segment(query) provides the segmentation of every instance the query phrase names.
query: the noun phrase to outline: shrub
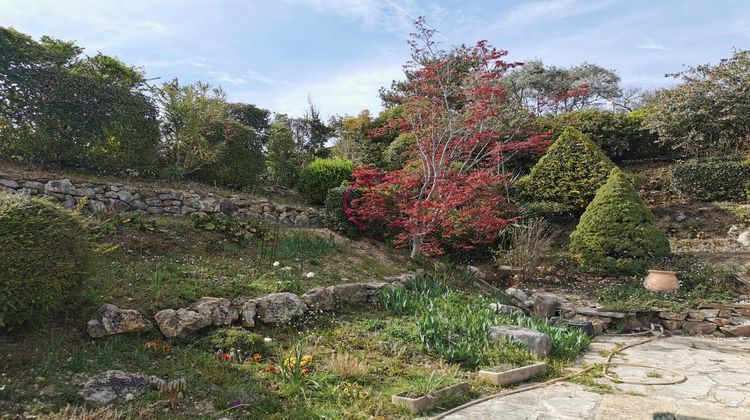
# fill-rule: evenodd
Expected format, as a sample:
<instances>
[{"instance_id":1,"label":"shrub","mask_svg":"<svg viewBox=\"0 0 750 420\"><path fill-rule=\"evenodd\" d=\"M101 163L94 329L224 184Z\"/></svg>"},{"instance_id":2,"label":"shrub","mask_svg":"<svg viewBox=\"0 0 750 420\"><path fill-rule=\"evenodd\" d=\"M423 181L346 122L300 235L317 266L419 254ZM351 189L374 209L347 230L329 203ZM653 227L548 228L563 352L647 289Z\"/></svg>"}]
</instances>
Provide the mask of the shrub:
<instances>
[{"instance_id":1,"label":"shrub","mask_svg":"<svg viewBox=\"0 0 750 420\"><path fill-rule=\"evenodd\" d=\"M552 246L553 232L549 224L543 219L530 219L522 223L511 226L508 230L511 249L498 251L498 256L513 267L519 269L518 275L519 277L518 282L523 283L532 279L537 273L540 267L548 257Z\"/></svg>"},{"instance_id":2,"label":"shrub","mask_svg":"<svg viewBox=\"0 0 750 420\"><path fill-rule=\"evenodd\" d=\"M670 181L673 188L680 194L700 201L734 200L741 201L747 198L745 193L750 187L750 163L743 162L739 159L730 159L708 158L706 159L696 159L675 164L670 170Z\"/></svg>"},{"instance_id":3,"label":"shrub","mask_svg":"<svg viewBox=\"0 0 750 420\"><path fill-rule=\"evenodd\" d=\"M76 300L87 275L92 253L86 233L79 216L47 201L21 195L0 193L0 328L9 329L26 322L43 320Z\"/></svg>"},{"instance_id":4,"label":"shrub","mask_svg":"<svg viewBox=\"0 0 750 420\"><path fill-rule=\"evenodd\" d=\"M565 127L571 127L580 131L600 147L607 156L615 162L651 158L670 154L671 150L656 143L658 137L643 126L644 112L640 110L629 113L619 113L591 109L541 117L536 122L539 131L552 131L554 135L560 135Z\"/></svg>"},{"instance_id":5,"label":"shrub","mask_svg":"<svg viewBox=\"0 0 750 420\"><path fill-rule=\"evenodd\" d=\"M316 159L301 172L297 187L298 191L313 204L324 204L328 190L338 186L351 178L353 167L353 163L347 160L338 158L330 158L328 159Z\"/></svg>"},{"instance_id":6,"label":"shrub","mask_svg":"<svg viewBox=\"0 0 750 420\"><path fill-rule=\"evenodd\" d=\"M571 235L570 250L584 269L605 274L618 272L629 274L635 274L644 272L648 264L670 254L670 247L667 237L655 227L653 215L647 207L623 172L616 168L612 170L606 184L600 188L582 216L576 229Z\"/></svg>"},{"instance_id":7,"label":"shrub","mask_svg":"<svg viewBox=\"0 0 750 420\"><path fill-rule=\"evenodd\" d=\"M261 148L261 140L254 130L240 123L229 120L213 124L206 136L212 144L226 142L224 149L214 162L210 163L194 173L194 178L200 181L214 183L232 188L245 189L255 186L261 173L265 170L265 163Z\"/></svg>"},{"instance_id":8,"label":"shrub","mask_svg":"<svg viewBox=\"0 0 750 420\"><path fill-rule=\"evenodd\" d=\"M340 233L350 238L356 238L362 236L363 230L349 219L344 208L344 200L347 199L347 206L349 206L352 200L362 197L361 191L357 189L352 189L348 186L339 186L328 190L325 202L325 214L326 224L329 229ZM346 192L350 190L348 197Z\"/></svg>"},{"instance_id":9,"label":"shrub","mask_svg":"<svg viewBox=\"0 0 750 420\"><path fill-rule=\"evenodd\" d=\"M553 214L581 214L601 186L606 182L608 174L615 166L599 147L579 131L567 127L532 169L530 174L518 181L517 186L522 197L531 201L530 211Z\"/></svg>"}]
</instances>

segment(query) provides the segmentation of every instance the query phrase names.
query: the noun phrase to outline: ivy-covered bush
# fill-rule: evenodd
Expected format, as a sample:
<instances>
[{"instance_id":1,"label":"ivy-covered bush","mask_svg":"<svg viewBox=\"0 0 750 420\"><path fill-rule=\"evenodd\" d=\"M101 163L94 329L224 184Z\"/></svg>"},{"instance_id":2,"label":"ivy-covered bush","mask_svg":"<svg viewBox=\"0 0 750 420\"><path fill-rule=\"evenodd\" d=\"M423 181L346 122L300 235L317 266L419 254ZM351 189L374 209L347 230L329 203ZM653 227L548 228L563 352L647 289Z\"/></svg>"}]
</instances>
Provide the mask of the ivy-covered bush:
<instances>
[{"instance_id":1,"label":"ivy-covered bush","mask_svg":"<svg viewBox=\"0 0 750 420\"><path fill-rule=\"evenodd\" d=\"M328 190L325 202L325 214L326 226L332 230L340 233L350 238L357 238L363 235L363 230L349 219L344 206L344 200L347 199L347 205L353 200L362 197L361 190L355 189L351 189L351 191L349 186L343 185Z\"/></svg>"},{"instance_id":2,"label":"ivy-covered bush","mask_svg":"<svg viewBox=\"0 0 750 420\"><path fill-rule=\"evenodd\" d=\"M680 195L702 201L715 201L720 200L741 201L750 198L746 195L750 189L750 163L744 162L738 158L708 158L704 159L696 159L678 163L671 168L670 175L670 181L672 186Z\"/></svg>"},{"instance_id":3,"label":"ivy-covered bush","mask_svg":"<svg viewBox=\"0 0 750 420\"><path fill-rule=\"evenodd\" d=\"M313 204L323 204L326 199L326 195L329 189L339 186L341 183L350 179L354 165L351 161L338 158L319 159L310 163L300 174L300 178L297 185L298 192Z\"/></svg>"},{"instance_id":4,"label":"ivy-covered bush","mask_svg":"<svg viewBox=\"0 0 750 420\"><path fill-rule=\"evenodd\" d=\"M92 252L86 233L79 216L47 201L18 194L0 193L0 329L9 329L27 322L43 320L66 306L74 305L89 270Z\"/></svg>"},{"instance_id":5,"label":"ivy-covered bush","mask_svg":"<svg viewBox=\"0 0 750 420\"><path fill-rule=\"evenodd\" d=\"M657 229L654 223L654 217L623 172L616 167L611 172L608 180L597 192L595 197L581 217L576 229L570 236L570 251L585 270L603 274L617 273L634 274L644 273L650 263L670 255L671 251L667 236Z\"/></svg>"},{"instance_id":6,"label":"ivy-covered bush","mask_svg":"<svg viewBox=\"0 0 750 420\"><path fill-rule=\"evenodd\" d=\"M531 170L530 174L517 182L516 187L521 197L530 202L528 210L532 213L538 213L559 215L568 214L581 214L598 190L606 181L609 173L615 165L591 140L579 131L572 128L566 128L563 132Z\"/></svg>"},{"instance_id":7,"label":"ivy-covered bush","mask_svg":"<svg viewBox=\"0 0 750 420\"><path fill-rule=\"evenodd\" d=\"M538 132L551 131L554 136L559 136L566 127L572 127L580 131L597 144L610 159L616 162L651 158L670 155L671 151L667 148L659 145L657 135L644 127L643 122L645 110L640 110L629 113L618 113L591 109L541 117L536 122Z\"/></svg>"}]
</instances>

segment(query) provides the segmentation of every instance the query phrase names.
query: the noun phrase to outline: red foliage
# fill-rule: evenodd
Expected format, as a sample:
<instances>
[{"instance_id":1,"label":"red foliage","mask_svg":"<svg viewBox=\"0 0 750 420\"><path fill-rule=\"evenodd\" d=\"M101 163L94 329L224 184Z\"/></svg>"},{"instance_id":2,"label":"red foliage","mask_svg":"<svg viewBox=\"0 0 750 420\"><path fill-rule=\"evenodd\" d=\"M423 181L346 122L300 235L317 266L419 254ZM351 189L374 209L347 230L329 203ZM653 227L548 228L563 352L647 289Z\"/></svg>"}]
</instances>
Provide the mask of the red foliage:
<instances>
[{"instance_id":1,"label":"red foliage","mask_svg":"<svg viewBox=\"0 0 750 420\"><path fill-rule=\"evenodd\" d=\"M476 46L455 48L449 52L437 49L432 37L434 31L425 27L420 19L417 23L419 32L412 35L413 61L406 66L407 77L403 117L391 121L383 130L394 129L414 134L416 140L410 155L416 157L399 170L386 173L369 166L354 168L355 187L364 190L364 196L351 203L358 219L398 228L397 245L412 244L412 255L423 253L442 254L447 247L470 249L479 244L493 243L504 227L519 217L509 200L507 187L511 182L511 175L506 168L507 161L520 152L544 150L549 143L546 134L534 134L527 129L526 119L518 118L518 109L511 107L501 79L506 71L521 63L502 61L508 52L493 48L485 41L478 42Z\"/></svg>"}]
</instances>

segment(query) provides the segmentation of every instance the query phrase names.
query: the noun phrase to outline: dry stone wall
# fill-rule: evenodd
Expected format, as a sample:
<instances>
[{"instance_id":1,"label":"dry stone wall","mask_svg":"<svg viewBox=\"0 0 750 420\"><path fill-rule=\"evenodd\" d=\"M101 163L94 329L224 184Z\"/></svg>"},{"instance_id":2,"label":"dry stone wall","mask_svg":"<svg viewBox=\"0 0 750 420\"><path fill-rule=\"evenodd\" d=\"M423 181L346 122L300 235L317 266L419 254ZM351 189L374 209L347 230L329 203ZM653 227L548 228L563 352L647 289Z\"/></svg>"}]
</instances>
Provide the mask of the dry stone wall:
<instances>
[{"instance_id":1,"label":"dry stone wall","mask_svg":"<svg viewBox=\"0 0 750 420\"><path fill-rule=\"evenodd\" d=\"M67 178L39 177L31 177L0 171L0 191L36 196L56 202L68 209L74 209L82 200L86 200L81 212L85 214L127 214L177 216L204 215L221 213L238 218L250 217L263 219L270 222L299 227L323 227L324 220L322 211L314 208L286 205L239 194L235 195L223 196L210 193L199 194L192 190L187 191L162 188L146 188L120 184L89 181L72 181Z\"/></svg>"}]
</instances>

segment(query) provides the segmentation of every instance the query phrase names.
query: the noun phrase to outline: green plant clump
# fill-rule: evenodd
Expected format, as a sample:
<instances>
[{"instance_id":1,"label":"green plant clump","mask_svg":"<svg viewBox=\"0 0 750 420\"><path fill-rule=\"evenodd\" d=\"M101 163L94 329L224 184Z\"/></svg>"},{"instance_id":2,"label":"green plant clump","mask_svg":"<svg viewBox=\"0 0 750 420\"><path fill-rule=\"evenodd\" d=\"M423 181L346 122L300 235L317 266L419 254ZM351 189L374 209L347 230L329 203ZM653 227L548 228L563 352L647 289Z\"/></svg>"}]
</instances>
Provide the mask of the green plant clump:
<instances>
[{"instance_id":1,"label":"green plant clump","mask_svg":"<svg viewBox=\"0 0 750 420\"><path fill-rule=\"evenodd\" d=\"M670 179L672 187L681 195L700 201L716 201L720 200L741 201L747 198L746 194L750 187L750 163L742 161L738 158L707 158L705 159L696 159L675 164L670 171Z\"/></svg>"},{"instance_id":2,"label":"green plant clump","mask_svg":"<svg viewBox=\"0 0 750 420\"><path fill-rule=\"evenodd\" d=\"M221 349L227 352L232 348L242 351L245 354L252 355L257 353L267 357L270 353L270 348L261 335L251 332L239 327L231 327L217 330L211 334L210 341L214 349Z\"/></svg>"},{"instance_id":3,"label":"green plant clump","mask_svg":"<svg viewBox=\"0 0 750 420\"><path fill-rule=\"evenodd\" d=\"M351 176L354 165L351 161L338 158L330 158L328 159L317 159L311 163L301 172L297 187L300 194L312 203L320 205L324 203L329 189L339 186L343 182L348 180Z\"/></svg>"},{"instance_id":4,"label":"green plant clump","mask_svg":"<svg viewBox=\"0 0 750 420\"><path fill-rule=\"evenodd\" d=\"M346 194L350 187L348 186L338 186L328 190L325 202L325 214L326 226L330 229L340 233L350 238L355 239L363 235L363 230L347 219L344 209L344 201ZM354 199L361 197L361 190L353 189L350 193L348 197L349 202Z\"/></svg>"},{"instance_id":5,"label":"green plant clump","mask_svg":"<svg viewBox=\"0 0 750 420\"><path fill-rule=\"evenodd\" d=\"M624 173L617 168L612 171L606 184L600 188L582 216L576 229L571 235L570 251L585 270L604 274L615 273L635 274L644 272L649 264L670 255L670 246L666 235L656 228L653 215L638 194Z\"/></svg>"},{"instance_id":6,"label":"green plant clump","mask_svg":"<svg viewBox=\"0 0 750 420\"><path fill-rule=\"evenodd\" d=\"M47 201L22 195L0 193L0 329L9 329L27 322L43 320L66 306L75 304L80 292L82 284L87 276L93 253L84 227L79 216Z\"/></svg>"},{"instance_id":7,"label":"green plant clump","mask_svg":"<svg viewBox=\"0 0 750 420\"><path fill-rule=\"evenodd\" d=\"M606 181L609 173L615 165L602 151L599 147L579 131L572 128L566 128L532 169L528 176L518 181L517 186L522 196L531 202L529 210L535 212L561 215L566 214L581 214L599 189Z\"/></svg>"}]
</instances>

